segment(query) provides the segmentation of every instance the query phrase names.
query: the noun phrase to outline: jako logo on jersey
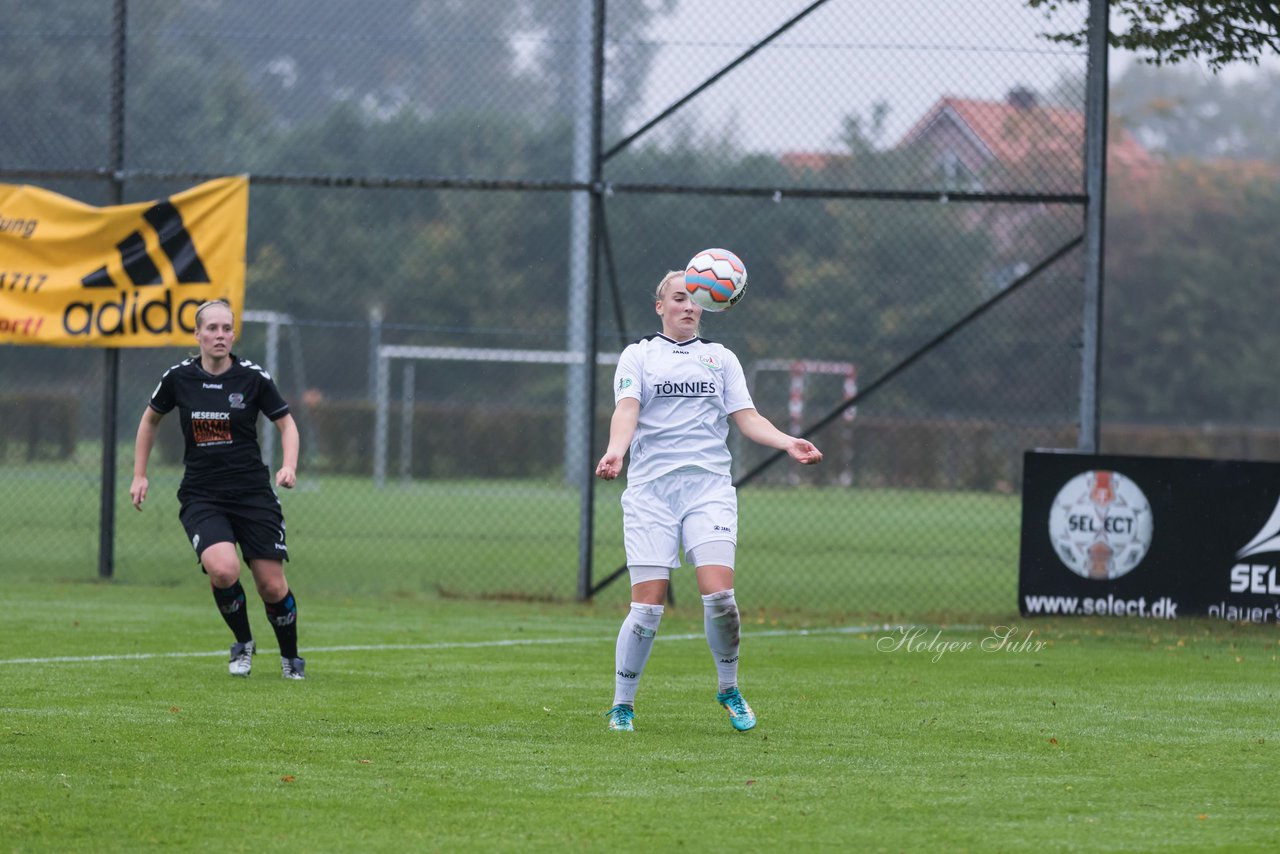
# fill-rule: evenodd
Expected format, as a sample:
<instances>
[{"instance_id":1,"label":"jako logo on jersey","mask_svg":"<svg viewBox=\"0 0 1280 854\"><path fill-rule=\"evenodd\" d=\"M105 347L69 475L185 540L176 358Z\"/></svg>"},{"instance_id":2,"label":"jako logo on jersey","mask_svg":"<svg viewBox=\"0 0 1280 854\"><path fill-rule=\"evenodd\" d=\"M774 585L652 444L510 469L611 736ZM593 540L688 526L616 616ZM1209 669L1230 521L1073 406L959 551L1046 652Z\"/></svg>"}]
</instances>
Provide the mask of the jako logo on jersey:
<instances>
[{"instance_id":1,"label":"jako logo on jersey","mask_svg":"<svg viewBox=\"0 0 1280 854\"><path fill-rule=\"evenodd\" d=\"M672 350L672 354L679 354L688 355L689 351L677 348Z\"/></svg>"},{"instance_id":2,"label":"jako logo on jersey","mask_svg":"<svg viewBox=\"0 0 1280 854\"><path fill-rule=\"evenodd\" d=\"M245 409L243 394L239 393L231 393L228 397L230 407L233 409Z\"/></svg>"},{"instance_id":3,"label":"jako logo on jersey","mask_svg":"<svg viewBox=\"0 0 1280 854\"><path fill-rule=\"evenodd\" d=\"M654 389L655 395L661 397L702 397L716 394L716 387L713 381L701 380L703 381L687 381L679 382L663 381L655 384Z\"/></svg>"},{"instance_id":4,"label":"jako logo on jersey","mask_svg":"<svg viewBox=\"0 0 1280 854\"><path fill-rule=\"evenodd\" d=\"M714 370L720 370L721 366L712 354L703 354L698 357L699 362Z\"/></svg>"},{"instance_id":5,"label":"jako logo on jersey","mask_svg":"<svg viewBox=\"0 0 1280 854\"><path fill-rule=\"evenodd\" d=\"M63 326L68 335L106 335L137 334L143 330L155 334L172 333L175 323L186 332L195 333L195 311L203 300L198 298L182 300L175 308L172 292L166 289L163 298L147 301L139 288L163 285L161 272L147 252L146 241L140 231L134 231L117 245L124 271L135 289L118 291L118 299L107 299L99 304L91 300L70 302L64 311ZM212 283L178 209L169 200L162 200L146 211L142 217L156 232L160 247L169 260L179 285L202 285ZM105 265L82 277L81 284L86 289L117 288Z\"/></svg>"}]
</instances>

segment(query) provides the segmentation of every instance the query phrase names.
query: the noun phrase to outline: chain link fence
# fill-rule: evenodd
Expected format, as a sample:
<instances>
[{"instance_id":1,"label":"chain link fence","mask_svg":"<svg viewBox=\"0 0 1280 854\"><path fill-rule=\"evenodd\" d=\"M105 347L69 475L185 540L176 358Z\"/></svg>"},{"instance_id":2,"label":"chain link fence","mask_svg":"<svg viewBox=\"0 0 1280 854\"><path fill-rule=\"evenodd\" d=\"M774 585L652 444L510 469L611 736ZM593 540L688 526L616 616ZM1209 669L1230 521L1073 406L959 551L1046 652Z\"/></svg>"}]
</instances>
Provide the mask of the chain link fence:
<instances>
[{"instance_id":1,"label":"chain link fence","mask_svg":"<svg viewBox=\"0 0 1280 854\"><path fill-rule=\"evenodd\" d=\"M1015 0L971 4L693 0L497 0L481 3L307 1L48 3L14 7L0 24L0 67L10 119L0 129L0 181L36 183L93 204L109 203L114 179L126 200L160 198L213 174L252 175L245 317L236 351L269 366L297 415L303 443L299 488L283 495L298 588L337 595L429 594L569 601L583 592L583 541L589 548L589 593L602 602L624 601L620 484L583 484L606 441L613 361L626 343L658 329L650 294L662 275L708 245L736 250L751 271L748 297L731 312L704 316L703 335L733 348L746 368L757 408L785 430L810 433L827 462L803 470L735 437L741 520L738 586L754 610L969 616L1007 613L1015 607L1021 453L1030 447L1076 447L1081 376L1085 55L1038 38L1051 24ZM0 347L3 575L91 579L98 557L107 363L101 350ZM127 503L134 430L155 382L186 350L127 350L120 354L114 576L127 583L177 583L196 570L176 518L181 449L178 427L164 422L152 467L152 500L140 515ZM576 410L588 368L579 356L596 340L594 437L583 436ZM591 135L593 67L601 71L597 142ZM692 598L692 578L679 573L672 595ZM596 11L605 21L600 52L592 39Z\"/></svg>"}]
</instances>

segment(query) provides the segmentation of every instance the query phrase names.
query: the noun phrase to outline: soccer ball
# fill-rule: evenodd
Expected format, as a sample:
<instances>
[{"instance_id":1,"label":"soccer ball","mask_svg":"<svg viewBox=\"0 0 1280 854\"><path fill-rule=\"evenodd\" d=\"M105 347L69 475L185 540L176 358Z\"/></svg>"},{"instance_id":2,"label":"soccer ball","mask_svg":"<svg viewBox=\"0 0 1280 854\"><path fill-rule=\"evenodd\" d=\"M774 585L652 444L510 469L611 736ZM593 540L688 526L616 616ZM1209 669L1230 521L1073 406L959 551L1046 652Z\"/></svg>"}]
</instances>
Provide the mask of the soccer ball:
<instances>
[{"instance_id":1,"label":"soccer ball","mask_svg":"<svg viewBox=\"0 0 1280 854\"><path fill-rule=\"evenodd\" d=\"M728 309L737 303L744 295L747 282L747 272L743 263L734 253L724 249L713 248L700 251L689 261L685 273L685 285L691 300L706 310L718 312Z\"/></svg>"}]
</instances>

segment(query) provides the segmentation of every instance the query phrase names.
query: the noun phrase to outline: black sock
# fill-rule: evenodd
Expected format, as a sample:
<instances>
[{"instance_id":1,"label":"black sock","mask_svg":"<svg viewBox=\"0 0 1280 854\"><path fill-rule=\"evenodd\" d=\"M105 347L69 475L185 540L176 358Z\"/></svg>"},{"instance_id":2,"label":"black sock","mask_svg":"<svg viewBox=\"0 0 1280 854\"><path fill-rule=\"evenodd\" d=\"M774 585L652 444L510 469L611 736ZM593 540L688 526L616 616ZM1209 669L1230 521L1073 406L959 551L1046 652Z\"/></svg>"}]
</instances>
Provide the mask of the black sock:
<instances>
[{"instance_id":1,"label":"black sock","mask_svg":"<svg viewBox=\"0 0 1280 854\"><path fill-rule=\"evenodd\" d=\"M223 589L211 585L216 604L225 621L239 643L248 643L252 638L246 606L245 592L238 579L231 587Z\"/></svg>"},{"instance_id":2,"label":"black sock","mask_svg":"<svg viewBox=\"0 0 1280 854\"><path fill-rule=\"evenodd\" d=\"M297 606L293 595L290 590L281 601L274 603L265 603L265 608L268 618L272 625L278 641L281 658L298 658L296 621L297 617Z\"/></svg>"}]
</instances>

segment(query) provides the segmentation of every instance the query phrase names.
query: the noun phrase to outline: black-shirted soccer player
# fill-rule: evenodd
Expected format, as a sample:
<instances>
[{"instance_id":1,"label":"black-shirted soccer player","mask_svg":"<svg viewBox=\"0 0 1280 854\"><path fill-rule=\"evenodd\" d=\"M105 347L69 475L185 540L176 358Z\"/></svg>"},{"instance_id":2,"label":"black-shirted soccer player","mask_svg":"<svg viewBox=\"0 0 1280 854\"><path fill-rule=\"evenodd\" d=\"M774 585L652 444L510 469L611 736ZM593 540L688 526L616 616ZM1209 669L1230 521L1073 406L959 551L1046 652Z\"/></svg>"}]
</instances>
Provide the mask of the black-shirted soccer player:
<instances>
[{"instance_id":1,"label":"black-shirted soccer player","mask_svg":"<svg viewBox=\"0 0 1280 854\"><path fill-rule=\"evenodd\" d=\"M259 412L275 423L281 435L282 464L275 476L275 485L291 489L295 484L300 435L287 405L267 371L230 351L235 338L234 315L226 300L204 302L196 312L196 337L200 354L168 369L153 392L138 428L131 498L139 512L148 492L147 465L162 416L177 408L185 441L184 476L178 492L181 522L203 568L209 577L218 608L235 637L228 669L233 676L249 676L256 647L249 623L236 546L250 568L278 642L284 679L303 679L305 662L298 654L296 602L285 577L283 563L288 557L282 510L259 446L256 426Z\"/></svg>"}]
</instances>

